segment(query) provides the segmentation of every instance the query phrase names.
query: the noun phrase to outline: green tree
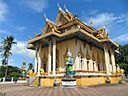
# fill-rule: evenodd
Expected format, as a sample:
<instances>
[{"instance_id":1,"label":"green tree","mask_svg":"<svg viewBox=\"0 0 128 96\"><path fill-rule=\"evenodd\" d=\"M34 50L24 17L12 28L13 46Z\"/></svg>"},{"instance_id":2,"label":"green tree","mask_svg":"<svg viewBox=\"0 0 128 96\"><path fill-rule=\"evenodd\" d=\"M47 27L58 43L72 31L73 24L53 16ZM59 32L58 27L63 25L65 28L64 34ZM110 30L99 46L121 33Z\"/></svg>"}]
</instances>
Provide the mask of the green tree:
<instances>
[{"instance_id":1,"label":"green tree","mask_svg":"<svg viewBox=\"0 0 128 96\"><path fill-rule=\"evenodd\" d=\"M116 59L114 60L116 60L116 64L119 64L120 68L125 70L125 73L128 74L128 44L126 44L122 46L120 44L119 49L119 53L116 53L115 55Z\"/></svg>"},{"instance_id":2,"label":"green tree","mask_svg":"<svg viewBox=\"0 0 128 96\"><path fill-rule=\"evenodd\" d=\"M27 64L29 65L28 68L28 70L33 69L33 64L31 63Z\"/></svg>"},{"instance_id":3,"label":"green tree","mask_svg":"<svg viewBox=\"0 0 128 96\"><path fill-rule=\"evenodd\" d=\"M15 80L19 78L21 75L21 69L15 66L8 66L8 72L7 77L11 77L9 78L14 77ZM0 78L4 77L5 75L4 69L5 70L6 70L6 66L0 66Z\"/></svg>"},{"instance_id":4,"label":"green tree","mask_svg":"<svg viewBox=\"0 0 128 96\"><path fill-rule=\"evenodd\" d=\"M9 56L11 56L12 55L11 50L13 44L16 44L16 42L14 42L14 37L12 36L8 36L5 38L3 38L2 45L0 46L0 50L2 54L1 53L2 59L2 65L5 65L6 67L5 74L5 78L7 75L8 68L8 64Z\"/></svg>"}]
</instances>

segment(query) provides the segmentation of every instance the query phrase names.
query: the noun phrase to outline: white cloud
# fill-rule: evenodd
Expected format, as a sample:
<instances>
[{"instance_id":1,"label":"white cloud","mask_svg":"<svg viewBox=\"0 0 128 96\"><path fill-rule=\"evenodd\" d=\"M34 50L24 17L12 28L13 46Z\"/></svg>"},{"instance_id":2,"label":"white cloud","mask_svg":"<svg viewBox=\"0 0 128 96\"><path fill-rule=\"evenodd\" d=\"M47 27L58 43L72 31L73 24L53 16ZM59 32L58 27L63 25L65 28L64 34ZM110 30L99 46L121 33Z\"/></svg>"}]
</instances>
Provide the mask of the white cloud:
<instances>
[{"instance_id":1,"label":"white cloud","mask_svg":"<svg viewBox=\"0 0 128 96\"><path fill-rule=\"evenodd\" d=\"M14 59L10 59L9 58L8 65L15 66L17 65ZM2 59L1 57L0 60L0 66L2 65L2 61L1 63Z\"/></svg>"},{"instance_id":2,"label":"white cloud","mask_svg":"<svg viewBox=\"0 0 128 96\"><path fill-rule=\"evenodd\" d=\"M4 21L6 18L6 16L8 12L8 7L6 3L1 0L0 1L0 21Z\"/></svg>"},{"instance_id":3,"label":"white cloud","mask_svg":"<svg viewBox=\"0 0 128 96\"><path fill-rule=\"evenodd\" d=\"M115 38L113 38L113 42L114 41L121 43L124 42L128 42L128 31L127 34L123 34Z\"/></svg>"},{"instance_id":4,"label":"white cloud","mask_svg":"<svg viewBox=\"0 0 128 96\"><path fill-rule=\"evenodd\" d=\"M109 37L112 37L113 40L119 43L127 43L128 41L128 13L124 13L117 15L113 14L115 13L110 13L106 12L100 13L100 12L96 10L93 10L89 12L88 13L89 18L85 18L84 15L85 13L83 12L84 14L83 14L81 19L83 19L83 21L87 22L88 25L90 25L90 21L94 22L93 23L93 27L97 28L97 29L103 26L105 26L107 31L111 36ZM120 34L120 32L123 34L117 37L115 37L115 34Z\"/></svg>"},{"instance_id":5,"label":"white cloud","mask_svg":"<svg viewBox=\"0 0 128 96\"><path fill-rule=\"evenodd\" d=\"M88 24L91 20L93 23L94 28L95 27L99 27L107 25L114 22L115 21L121 18L116 16L115 16L111 13L99 13L95 15L93 14L95 16L88 18L87 19ZM94 13L94 12L93 11L93 13Z\"/></svg>"},{"instance_id":6,"label":"white cloud","mask_svg":"<svg viewBox=\"0 0 128 96\"><path fill-rule=\"evenodd\" d=\"M17 44L12 47L12 54L19 55L23 55L21 56L27 57L34 58L35 54L35 52L36 51L27 49L27 42L23 41L17 41L16 39Z\"/></svg>"},{"instance_id":7,"label":"white cloud","mask_svg":"<svg viewBox=\"0 0 128 96\"><path fill-rule=\"evenodd\" d=\"M23 32L26 28L27 27L21 26L17 26L15 27L18 32Z\"/></svg>"},{"instance_id":8,"label":"white cloud","mask_svg":"<svg viewBox=\"0 0 128 96\"><path fill-rule=\"evenodd\" d=\"M24 5L24 6L29 8L32 9L37 12L41 12L45 10L48 6L48 0L23 0L22 5Z\"/></svg>"},{"instance_id":9,"label":"white cloud","mask_svg":"<svg viewBox=\"0 0 128 96\"><path fill-rule=\"evenodd\" d=\"M0 29L0 34L6 34L6 35L10 33L9 31L4 29Z\"/></svg>"}]
</instances>

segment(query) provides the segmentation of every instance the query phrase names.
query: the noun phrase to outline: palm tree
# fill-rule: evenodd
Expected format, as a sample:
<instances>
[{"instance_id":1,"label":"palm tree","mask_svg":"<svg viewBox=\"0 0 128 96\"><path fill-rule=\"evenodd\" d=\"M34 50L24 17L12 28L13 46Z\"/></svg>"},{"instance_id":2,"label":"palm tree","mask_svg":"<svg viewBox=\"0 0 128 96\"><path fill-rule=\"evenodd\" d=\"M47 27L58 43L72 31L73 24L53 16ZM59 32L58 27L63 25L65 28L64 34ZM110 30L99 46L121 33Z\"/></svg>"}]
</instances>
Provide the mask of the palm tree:
<instances>
[{"instance_id":1,"label":"palm tree","mask_svg":"<svg viewBox=\"0 0 128 96\"><path fill-rule=\"evenodd\" d=\"M5 65L6 66L5 79L7 75L8 65L9 56L11 56L12 55L11 50L13 44L16 44L16 42L14 42L14 37L12 36L7 36L7 38L2 38L5 40L2 41L2 45L0 47L0 51L3 53L1 55L3 59L2 60L2 65Z\"/></svg>"}]
</instances>

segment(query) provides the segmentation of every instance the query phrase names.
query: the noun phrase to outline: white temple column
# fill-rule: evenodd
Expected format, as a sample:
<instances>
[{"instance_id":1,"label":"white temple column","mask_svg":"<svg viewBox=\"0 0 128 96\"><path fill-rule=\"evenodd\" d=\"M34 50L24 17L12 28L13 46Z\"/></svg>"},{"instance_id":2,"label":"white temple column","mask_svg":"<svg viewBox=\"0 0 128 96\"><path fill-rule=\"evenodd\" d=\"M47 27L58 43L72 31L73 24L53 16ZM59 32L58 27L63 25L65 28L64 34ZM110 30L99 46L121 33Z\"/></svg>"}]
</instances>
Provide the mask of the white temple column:
<instances>
[{"instance_id":1,"label":"white temple column","mask_svg":"<svg viewBox=\"0 0 128 96\"><path fill-rule=\"evenodd\" d=\"M80 57L76 56L75 63L75 70L79 70L79 58Z\"/></svg>"},{"instance_id":2,"label":"white temple column","mask_svg":"<svg viewBox=\"0 0 128 96\"><path fill-rule=\"evenodd\" d=\"M90 63L90 70L93 71L93 60L91 58Z\"/></svg>"},{"instance_id":3,"label":"white temple column","mask_svg":"<svg viewBox=\"0 0 128 96\"><path fill-rule=\"evenodd\" d=\"M36 44L35 51L35 62L34 69L34 73L37 73L37 61L38 63L37 56L37 46Z\"/></svg>"},{"instance_id":4,"label":"white temple column","mask_svg":"<svg viewBox=\"0 0 128 96\"><path fill-rule=\"evenodd\" d=\"M37 62L36 51L35 54L35 62L34 69L34 73L37 73Z\"/></svg>"},{"instance_id":5,"label":"white temple column","mask_svg":"<svg viewBox=\"0 0 128 96\"><path fill-rule=\"evenodd\" d=\"M90 58L89 63L89 71L92 71L92 60Z\"/></svg>"},{"instance_id":6,"label":"white temple column","mask_svg":"<svg viewBox=\"0 0 128 96\"><path fill-rule=\"evenodd\" d=\"M84 58L84 70L87 70L87 60L88 59Z\"/></svg>"},{"instance_id":7,"label":"white temple column","mask_svg":"<svg viewBox=\"0 0 128 96\"><path fill-rule=\"evenodd\" d=\"M41 50L41 44L37 53L38 61L38 75L40 75L41 62L40 54Z\"/></svg>"},{"instance_id":8,"label":"white temple column","mask_svg":"<svg viewBox=\"0 0 128 96\"><path fill-rule=\"evenodd\" d=\"M113 69L112 68L113 72L117 72L116 71L115 59L114 54L112 48L110 52L111 52L111 57L112 67Z\"/></svg>"},{"instance_id":9,"label":"white temple column","mask_svg":"<svg viewBox=\"0 0 128 96\"><path fill-rule=\"evenodd\" d=\"M48 75L50 75L51 69L51 41L49 41L48 52Z\"/></svg>"},{"instance_id":10,"label":"white temple column","mask_svg":"<svg viewBox=\"0 0 128 96\"><path fill-rule=\"evenodd\" d=\"M53 76L56 76L56 41L54 37L53 40Z\"/></svg>"},{"instance_id":11,"label":"white temple column","mask_svg":"<svg viewBox=\"0 0 128 96\"><path fill-rule=\"evenodd\" d=\"M109 64L110 66L109 56L108 49L104 47L105 60L106 70L107 74L109 74Z\"/></svg>"}]
</instances>

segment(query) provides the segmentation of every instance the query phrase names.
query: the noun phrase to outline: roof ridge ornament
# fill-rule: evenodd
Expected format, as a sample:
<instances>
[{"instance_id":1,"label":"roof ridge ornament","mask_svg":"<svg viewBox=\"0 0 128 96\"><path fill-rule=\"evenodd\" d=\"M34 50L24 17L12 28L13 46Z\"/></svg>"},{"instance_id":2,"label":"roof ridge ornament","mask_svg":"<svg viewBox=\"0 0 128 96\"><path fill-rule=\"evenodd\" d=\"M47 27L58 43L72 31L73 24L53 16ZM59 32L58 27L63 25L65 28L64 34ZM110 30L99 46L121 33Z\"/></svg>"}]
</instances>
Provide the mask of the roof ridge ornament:
<instances>
[{"instance_id":1,"label":"roof ridge ornament","mask_svg":"<svg viewBox=\"0 0 128 96\"><path fill-rule=\"evenodd\" d=\"M46 16L44 12L44 17L46 21L50 21L49 20Z\"/></svg>"},{"instance_id":2,"label":"roof ridge ornament","mask_svg":"<svg viewBox=\"0 0 128 96\"><path fill-rule=\"evenodd\" d=\"M93 23L91 19L90 23L90 27L92 27Z\"/></svg>"},{"instance_id":3,"label":"roof ridge ornament","mask_svg":"<svg viewBox=\"0 0 128 96\"><path fill-rule=\"evenodd\" d=\"M61 9L62 11L62 9L59 4L59 3L58 1L57 5L60 11Z\"/></svg>"},{"instance_id":4,"label":"roof ridge ornament","mask_svg":"<svg viewBox=\"0 0 128 96\"><path fill-rule=\"evenodd\" d=\"M29 40L31 40L32 39L30 35L29 36Z\"/></svg>"},{"instance_id":5,"label":"roof ridge ornament","mask_svg":"<svg viewBox=\"0 0 128 96\"><path fill-rule=\"evenodd\" d=\"M65 7L66 12L70 12L69 11L66 6L66 4L64 4L64 9Z\"/></svg>"},{"instance_id":6,"label":"roof ridge ornament","mask_svg":"<svg viewBox=\"0 0 128 96\"><path fill-rule=\"evenodd\" d=\"M35 38L37 35L37 33L35 31L34 34Z\"/></svg>"}]
</instances>

